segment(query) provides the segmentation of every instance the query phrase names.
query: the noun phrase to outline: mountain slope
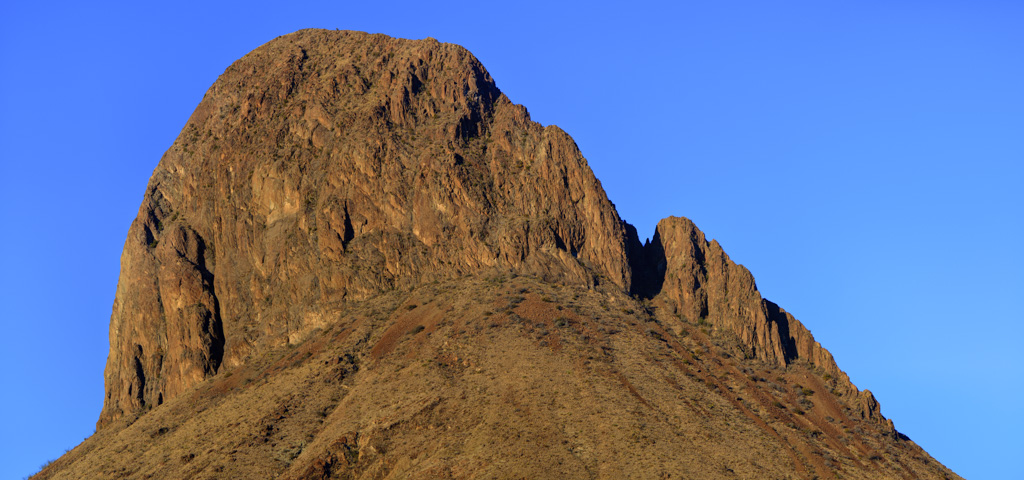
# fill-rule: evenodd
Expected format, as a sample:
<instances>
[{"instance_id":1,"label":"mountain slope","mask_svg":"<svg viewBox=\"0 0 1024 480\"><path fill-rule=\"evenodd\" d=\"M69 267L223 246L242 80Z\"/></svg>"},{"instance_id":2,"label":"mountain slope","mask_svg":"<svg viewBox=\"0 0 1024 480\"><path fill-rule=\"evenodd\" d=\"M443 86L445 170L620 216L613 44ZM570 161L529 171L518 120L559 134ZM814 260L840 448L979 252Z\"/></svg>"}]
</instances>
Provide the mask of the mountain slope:
<instances>
[{"instance_id":1,"label":"mountain slope","mask_svg":"<svg viewBox=\"0 0 1024 480\"><path fill-rule=\"evenodd\" d=\"M500 93L480 63L460 46L358 33L305 30L276 39L238 60L217 80L155 170L125 246L112 319L105 399L97 434L41 472L43 478L100 477L220 478L283 475L288 478L569 477L753 477L933 478L956 477L893 428L870 393L858 390L798 320L759 296L752 277L686 219L666 218L646 247L620 218L570 137L556 127L542 127Z\"/></svg>"},{"instance_id":2,"label":"mountain slope","mask_svg":"<svg viewBox=\"0 0 1024 480\"><path fill-rule=\"evenodd\" d=\"M660 478L807 478L839 475L843 478L956 478L910 441L894 435L884 424L861 418L851 398L830 394L831 380L805 363L783 367L740 355L743 346L733 335L679 320L609 287L592 289L551 284L528 276L496 275L467 277L384 294L348 305L331 325L290 346L273 349L207 381L132 421L116 420L45 470L42 478L260 478L280 475L284 478Z\"/></svg>"}]
</instances>

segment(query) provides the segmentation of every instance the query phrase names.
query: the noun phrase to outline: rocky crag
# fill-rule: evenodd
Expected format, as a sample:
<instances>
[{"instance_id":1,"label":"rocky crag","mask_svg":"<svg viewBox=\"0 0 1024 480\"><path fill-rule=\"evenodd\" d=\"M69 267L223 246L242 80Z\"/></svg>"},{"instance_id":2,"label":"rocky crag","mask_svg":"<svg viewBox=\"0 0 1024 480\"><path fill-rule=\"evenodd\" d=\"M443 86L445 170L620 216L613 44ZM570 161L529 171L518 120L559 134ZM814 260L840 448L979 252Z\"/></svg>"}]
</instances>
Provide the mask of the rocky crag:
<instances>
[{"instance_id":1,"label":"rocky crag","mask_svg":"<svg viewBox=\"0 0 1024 480\"><path fill-rule=\"evenodd\" d=\"M758 293L753 277L685 218L665 218L647 246L619 216L572 139L559 128L532 123L525 107L511 103L472 54L459 46L352 32L305 30L270 41L231 65L213 85L155 170L126 242L111 322L105 400L96 435L40 473L45 477L109 476L206 478L281 475L292 478L439 478L522 475L590 478L632 476L733 477L952 478L956 476L895 430L869 391L858 390L801 323ZM183 439L214 429L197 448Z\"/></svg>"}]
</instances>

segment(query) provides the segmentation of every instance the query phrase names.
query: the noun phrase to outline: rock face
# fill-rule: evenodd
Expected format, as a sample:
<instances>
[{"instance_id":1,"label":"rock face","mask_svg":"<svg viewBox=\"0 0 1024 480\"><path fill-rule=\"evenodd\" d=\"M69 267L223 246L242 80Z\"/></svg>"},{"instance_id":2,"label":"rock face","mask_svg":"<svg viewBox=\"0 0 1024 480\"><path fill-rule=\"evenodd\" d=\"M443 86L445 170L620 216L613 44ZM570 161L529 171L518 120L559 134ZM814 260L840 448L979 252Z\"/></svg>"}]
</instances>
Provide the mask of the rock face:
<instances>
[{"instance_id":1,"label":"rock face","mask_svg":"<svg viewBox=\"0 0 1024 480\"><path fill-rule=\"evenodd\" d=\"M792 362L802 362L818 369L835 381L832 389L841 395L859 395L865 399L856 405L861 416L887 425L891 433L895 433L892 423L881 415L877 401L869 391L860 392L837 366L831 354L816 341L806 327L774 303L762 298L757 290L753 277L747 269L733 262L716 241L708 241L700 230L687 218L671 217L660 221L653 240L644 254L654 291L648 293L685 322L709 325L733 333L748 350L743 355L783 367Z\"/></svg>"},{"instance_id":2,"label":"rock face","mask_svg":"<svg viewBox=\"0 0 1024 480\"><path fill-rule=\"evenodd\" d=\"M955 477L894 429L869 391L859 391L800 322L758 293L753 276L685 218L665 218L648 245L641 245L634 228L622 221L570 136L556 127L533 123L524 107L509 102L474 56L459 46L352 32L305 30L270 41L231 65L213 85L155 170L126 242L111 322L105 400L95 436L44 472L44 477L122 476L245 477L273 472L291 478L448 478L502 474L497 457L541 455L535 461L508 468L537 474L579 478L641 476L690 470L708 478L794 472L801 477L842 472L850 478ZM710 438L731 444L723 450L694 446ZM594 407L569 416L558 404ZM167 451L182 455L180 465L168 466ZM200 435L207 457L195 457Z\"/></svg>"},{"instance_id":3,"label":"rock face","mask_svg":"<svg viewBox=\"0 0 1024 480\"><path fill-rule=\"evenodd\" d=\"M300 31L265 44L233 64L211 88L156 169L126 241L111 328L105 404L99 424L155 406L227 365L236 366L261 349L291 342L310 329L324 325L324 303L365 299L382 292L493 268L536 274L553 281L582 284L610 282L628 291L632 277L627 253L636 236L621 220L571 138L559 128L531 123L527 110L504 97L479 62L462 47L431 41L412 41L352 32Z\"/></svg>"}]
</instances>

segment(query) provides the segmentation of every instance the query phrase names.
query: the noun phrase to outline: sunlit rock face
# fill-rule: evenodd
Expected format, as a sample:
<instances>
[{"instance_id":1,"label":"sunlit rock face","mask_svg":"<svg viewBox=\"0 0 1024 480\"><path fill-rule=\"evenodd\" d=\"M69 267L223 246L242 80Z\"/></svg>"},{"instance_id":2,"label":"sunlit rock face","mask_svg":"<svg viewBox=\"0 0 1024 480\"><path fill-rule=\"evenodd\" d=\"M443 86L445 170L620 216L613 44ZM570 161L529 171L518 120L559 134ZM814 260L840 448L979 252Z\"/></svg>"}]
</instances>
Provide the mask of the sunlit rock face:
<instances>
[{"instance_id":1,"label":"sunlit rock face","mask_svg":"<svg viewBox=\"0 0 1024 480\"><path fill-rule=\"evenodd\" d=\"M325 303L367 299L379 293L492 268L534 274L556 282L591 285L607 281L629 291L632 276L626 251L636 237L625 227L573 141L562 129L531 122L527 110L504 97L480 63L464 48L431 40L413 41L359 33L307 30L275 39L232 64L214 84L156 168L126 242L111 327L111 347L106 376L107 397L99 425L126 414L146 410L226 366L235 366L263 348L287 343L322 324Z\"/></svg>"}]
</instances>

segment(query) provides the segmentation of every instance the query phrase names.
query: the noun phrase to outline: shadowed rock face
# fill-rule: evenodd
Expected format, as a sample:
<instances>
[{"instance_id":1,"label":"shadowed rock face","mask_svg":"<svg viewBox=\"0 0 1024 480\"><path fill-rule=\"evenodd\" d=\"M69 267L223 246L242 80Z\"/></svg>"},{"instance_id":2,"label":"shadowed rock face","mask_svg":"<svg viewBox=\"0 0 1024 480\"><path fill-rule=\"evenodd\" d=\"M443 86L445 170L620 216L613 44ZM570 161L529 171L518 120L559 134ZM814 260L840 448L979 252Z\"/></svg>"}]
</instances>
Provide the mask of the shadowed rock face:
<instances>
[{"instance_id":1,"label":"shadowed rock face","mask_svg":"<svg viewBox=\"0 0 1024 480\"><path fill-rule=\"evenodd\" d=\"M546 458L517 467L550 474L552 466L583 462L565 477L648 476L658 471L702 471L706 478L730 478L735 471L816 474L841 471L853 478L945 477L954 475L893 429L869 391L859 391L800 322L758 292L752 275L685 218L664 218L649 245L640 245L634 228L622 221L570 136L556 127L533 123L524 107L509 102L474 56L459 46L352 32L304 30L272 40L231 65L213 85L155 170L126 241L111 322L105 400L96 435L45 472L43 478L152 472L158 475L247 475L271 471L297 478L332 478L369 472L421 472L424 479L500 472L493 460L454 465L441 429L426 438L422 431L444 425L459 437ZM561 392L575 405L585 400L594 410L568 417L543 395ZM228 437L206 437L208 458L195 460L191 439L214 428ZM416 455L437 455L441 466L412 468L399 445ZM723 450L696 450L692 438L737 439ZM182 448L180 470L167 470L166 452ZM299 445L286 453L266 451L272 440ZM633 438L618 429L622 412L630 412ZM564 445L584 438L598 442L562 450L537 445ZM621 456L622 451L660 452L661 457ZM706 458L722 463L713 473L701 469ZM234 448L236 437L251 434L246 448ZM518 427L523 437L491 437ZM539 431L548 432L541 443L524 440ZM252 461L233 464L237 451ZM494 430L480 430L483 416ZM490 401L507 410L484 408Z\"/></svg>"}]
</instances>

